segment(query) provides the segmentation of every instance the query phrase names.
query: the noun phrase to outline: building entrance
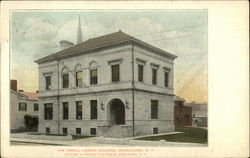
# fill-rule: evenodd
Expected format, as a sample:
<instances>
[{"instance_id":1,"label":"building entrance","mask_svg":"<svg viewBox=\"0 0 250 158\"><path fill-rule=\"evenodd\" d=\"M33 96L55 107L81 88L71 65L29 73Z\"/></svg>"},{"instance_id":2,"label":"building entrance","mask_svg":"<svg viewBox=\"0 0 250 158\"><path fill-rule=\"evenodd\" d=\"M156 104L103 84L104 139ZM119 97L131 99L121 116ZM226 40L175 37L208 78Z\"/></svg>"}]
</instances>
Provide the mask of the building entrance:
<instances>
[{"instance_id":1,"label":"building entrance","mask_svg":"<svg viewBox=\"0 0 250 158\"><path fill-rule=\"evenodd\" d=\"M110 121L112 125L121 125L125 124L125 108L123 102L119 99L115 99L111 102L110 109Z\"/></svg>"}]
</instances>

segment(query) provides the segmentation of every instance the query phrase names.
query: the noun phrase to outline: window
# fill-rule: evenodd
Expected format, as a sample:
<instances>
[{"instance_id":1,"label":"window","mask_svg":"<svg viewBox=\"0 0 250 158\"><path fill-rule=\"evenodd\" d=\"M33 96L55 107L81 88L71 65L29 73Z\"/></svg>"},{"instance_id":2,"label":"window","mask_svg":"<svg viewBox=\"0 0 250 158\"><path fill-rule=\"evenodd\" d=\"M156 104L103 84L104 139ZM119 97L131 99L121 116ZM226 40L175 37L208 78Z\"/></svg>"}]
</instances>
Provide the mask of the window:
<instances>
[{"instance_id":1,"label":"window","mask_svg":"<svg viewBox=\"0 0 250 158\"><path fill-rule=\"evenodd\" d=\"M113 65L111 66L112 72L112 82L116 82L120 80L120 78L119 73L120 75L119 69L119 65Z\"/></svg>"},{"instance_id":2,"label":"window","mask_svg":"<svg viewBox=\"0 0 250 158\"><path fill-rule=\"evenodd\" d=\"M76 104L76 119L82 119L82 102L81 101L77 101Z\"/></svg>"},{"instance_id":3,"label":"window","mask_svg":"<svg viewBox=\"0 0 250 158\"><path fill-rule=\"evenodd\" d=\"M92 100L90 101L91 105L91 119L97 119L97 100Z\"/></svg>"},{"instance_id":4,"label":"window","mask_svg":"<svg viewBox=\"0 0 250 158\"><path fill-rule=\"evenodd\" d=\"M97 69L93 69L91 70L90 71L90 84L97 84L98 82L98 73Z\"/></svg>"},{"instance_id":5,"label":"window","mask_svg":"<svg viewBox=\"0 0 250 158\"><path fill-rule=\"evenodd\" d=\"M63 129L62 127L63 134L67 134L68 133L68 129L64 127Z\"/></svg>"},{"instance_id":6,"label":"window","mask_svg":"<svg viewBox=\"0 0 250 158\"><path fill-rule=\"evenodd\" d=\"M51 103L46 103L48 104L44 104L44 116L45 120L52 120L53 118L53 104Z\"/></svg>"},{"instance_id":7,"label":"window","mask_svg":"<svg viewBox=\"0 0 250 158\"><path fill-rule=\"evenodd\" d=\"M151 100L151 119L158 119L158 100Z\"/></svg>"},{"instance_id":8,"label":"window","mask_svg":"<svg viewBox=\"0 0 250 158\"><path fill-rule=\"evenodd\" d=\"M27 111L27 103L23 103L21 101L18 105L18 110L21 111Z\"/></svg>"},{"instance_id":9,"label":"window","mask_svg":"<svg viewBox=\"0 0 250 158\"><path fill-rule=\"evenodd\" d=\"M138 81L143 82L143 65L140 65L139 63L138 68Z\"/></svg>"},{"instance_id":10,"label":"window","mask_svg":"<svg viewBox=\"0 0 250 158\"><path fill-rule=\"evenodd\" d=\"M50 133L50 128L48 127L46 127L45 131L47 132L45 133Z\"/></svg>"},{"instance_id":11,"label":"window","mask_svg":"<svg viewBox=\"0 0 250 158\"><path fill-rule=\"evenodd\" d=\"M69 86L69 74L67 73L68 74L64 74L62 75L63 83L63 88L68 88Z\"/></svg>"},{"instance_id":12,"label":"window","mask_svg":"<svg viewBox=\"0 0 250 158\"><path fill-rule=\"evenodd\" d=\"M76 134L81 134L81 128L76 128Z\"/></svg>"},{"instance_id":13,"label":"window","mask_svg":"<svg viewBox=\"0 0 250 158\"><path fill-rule=\"evenodd\" d=\"M50 90L51 88L51 76L47 76L45 77L46 85L46 90Z\"/></svg>"},{"instance_id":14,"label":"window","mask_svg":"<svg viewBox=\"0 0 250 158\"><path fill-rule=\"evenodd\" d=\"M169 84L169 72L165 72L164 74L165 80L165 87L168 87L169 86L168 82Z\"/></svg>"},{"instance_id":15,"label":"window","mask_svg":"<svg viewBox=\"0 0 250 158\"><path fill-rule=\"evenodd\" d=\"M158 128L153 128L153 134L158 134Z\"/></svg>"},{"instance_id":16,"label":"window","mask_svg":"<svg viewBox=\"0 0 250 158\"><path fill-rule=\"evenodd\" d=\"M157 83L157 69L152 69L152 84L156 85Z\"/></svg>"},{"instance_id":17,"label":"window","mask_svg":"<svg viewBox=\"0 0 250 158\"><path fill-rule=\"evenodd\" d=\"M76 72L76 85L77 87L81 87L82 85L82 77L83 79L82 71L78 71L80 72Z\"/></svg>"},{"instance_id":18,"label":"window","mask_svg":"<svg viewBox=\"0 0 250 158\"><path fill-rule=\"evenodd\" d=\"M39 109L39 104L35 103L34 104L34 111L38 111Z\"/></svg>"},{"instance_id":19,"label":"window","mask_svg":"<svg viewBox=\"0 0 250 158\"><path fill-rule=\"evenodd\" d=\"M92 135L96 135L96 128L90 128L90 134Z\"/></svg>"},{"instance_id":20,"label":"window","mask_svg":"<svg viewBox=\"0 0 250 158\"><path fill-rule=\"evenodd\" d=\"M63 102L63 119L66 120L67 120L69 115L69 111L68 102Z\"/></svg>"}]
</instances>

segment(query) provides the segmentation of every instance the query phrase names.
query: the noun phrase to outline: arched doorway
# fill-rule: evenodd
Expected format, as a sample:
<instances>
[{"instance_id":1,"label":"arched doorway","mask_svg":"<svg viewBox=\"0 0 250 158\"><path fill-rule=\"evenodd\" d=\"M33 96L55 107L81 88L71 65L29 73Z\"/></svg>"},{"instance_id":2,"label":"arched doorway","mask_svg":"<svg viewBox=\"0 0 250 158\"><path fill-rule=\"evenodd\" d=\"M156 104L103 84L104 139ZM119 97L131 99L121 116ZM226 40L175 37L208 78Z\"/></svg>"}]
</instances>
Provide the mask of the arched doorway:
<instances>
[{"instance_id":1,"label":"arched doorway","mask_svg":"<svg viewBox=\"0 0 250 158\"><path fill-rule=\"evenodd\" d=\"M111 101L110 108L110 121L111 125L121 125L125 124L125 108L123 102L119 99L115 99Z\"/></svg>"}]
</instances>

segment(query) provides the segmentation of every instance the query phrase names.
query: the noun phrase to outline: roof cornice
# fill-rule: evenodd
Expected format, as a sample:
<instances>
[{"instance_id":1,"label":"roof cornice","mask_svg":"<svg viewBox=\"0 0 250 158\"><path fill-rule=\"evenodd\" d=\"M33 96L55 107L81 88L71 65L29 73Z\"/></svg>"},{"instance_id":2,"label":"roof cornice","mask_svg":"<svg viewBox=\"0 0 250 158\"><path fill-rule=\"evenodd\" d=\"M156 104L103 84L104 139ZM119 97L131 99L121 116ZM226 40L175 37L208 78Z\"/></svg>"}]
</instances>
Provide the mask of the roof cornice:
<instances>
[{"instance_id":1,"label":"roof cornice","mask_svg":"<svg viewBox=\"0 0 250 158\"><path fill-rule=\"evenodd\" d=\"M42 58L35 61L35 62L39 64L46 63L52 61L63 59L71 57L78 56L91 53L97 52L114 48L123 46L134 43L137 46L143 48L161 56L169 59L173 60L177 58L178 57L165 51L156 47L134 38L133 39L129 39L122 41L117 42L93 48L92 48L85 50L81 50L74 52L70 54L62 55L62 56L54 54L54 55L52 58L48 59L44 59Z\"/></svg>"}]
</instances>

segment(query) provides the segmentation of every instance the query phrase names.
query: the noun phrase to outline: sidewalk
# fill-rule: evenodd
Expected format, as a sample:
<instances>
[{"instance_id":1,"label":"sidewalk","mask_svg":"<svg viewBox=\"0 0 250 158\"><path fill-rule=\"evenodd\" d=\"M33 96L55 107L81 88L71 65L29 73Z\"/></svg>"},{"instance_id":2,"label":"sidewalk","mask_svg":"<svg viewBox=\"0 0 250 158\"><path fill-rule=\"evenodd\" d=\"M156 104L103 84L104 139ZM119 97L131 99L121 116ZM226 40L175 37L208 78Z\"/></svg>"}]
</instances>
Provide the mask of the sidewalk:
<instances>
[{"instance_id":1,"label":"sidewalk","mask_svg":"<svg viewBox=\"0 0 250 158\"><path fill-rule=\"evenodd\" d=\"M70 146L106 146L110 147L129 146L145 146L150 147L148 146L155 147L195 147L193 146L200 147L207 147L207 144L189 143L168 142L164 141L152 141L136 140L121 138L114 138L96 137L92 137L90 138L80 139L68 141L50 140L40 140L36 139L20 138L11 138L10 140L14 142L21 142L32 143L48 145Z\"/></svg>"}]
</instances>

